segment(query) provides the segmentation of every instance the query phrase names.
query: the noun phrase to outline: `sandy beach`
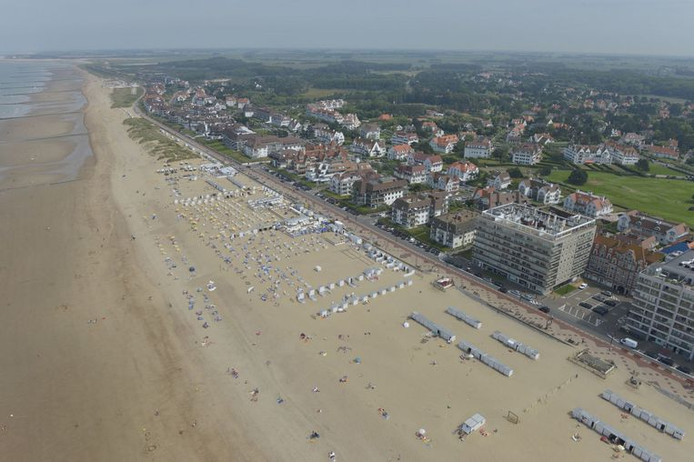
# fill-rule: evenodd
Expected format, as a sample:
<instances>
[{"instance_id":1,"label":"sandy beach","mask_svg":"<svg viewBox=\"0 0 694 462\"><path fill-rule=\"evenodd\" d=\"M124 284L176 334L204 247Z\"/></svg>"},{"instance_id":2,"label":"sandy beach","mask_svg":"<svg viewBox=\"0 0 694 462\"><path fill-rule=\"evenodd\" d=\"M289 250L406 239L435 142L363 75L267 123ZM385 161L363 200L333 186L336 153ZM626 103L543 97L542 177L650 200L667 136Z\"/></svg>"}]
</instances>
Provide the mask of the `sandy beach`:
<instances>
[{"instance_id":1,"label":"sandy beach","mask_svg":"<svg viewBox=\"0 0 694 462\"><path fill-rule=\"evenodd\" d=\"M694 412L655 390L649 381L694 402L691 390L626 356L555 326L551 333L560 339L576 339L575 347L493 310L457 288L442 292L430 284L438 275L391 266L345 235L328 230L291 236L283 230L258 230L268 224L301 216L294 205L248 206L275 196L239 172L232 181L200 170L203 159L168 165L176 172L158 173L165 166L129 137L123 124L127 111L111 109L110 90L98 79L68 67L40 96L44 101L57 101L51 90L66 89L77 78L88 101L84 122L92 152L73 179L63 182L55 165L79 150L79 127L54 115L41 114L0 124L0 132L14 149L2 161L14 169L0 184L0 240L0 292L4 294L0 316L0 371L0 458L13 461L70 460L325 461L332 450L340 461L505 460L610 460L615 455L637 461L633 455L615 453L597 434L569 417L572 409L580 406L669 461L686 460L694 450L691 434L679 441L624 413L598 395L608 388L689 432L694 431ZM566 359L585 347L618 367L605 380ZM467 340L514 370L510 378L463 354L454 343ZM450 345L407 319L414 310L454 332L458 339ZM540 351L536 361L509 349L489 336L498 330ZM460 441L455 430L476 412L487 417L483 429ZM450 305L481 321L482 329L475 329L444 313ZM637 390L626 383L635 372L643 383ZM206 179L224 187L230 193L224 198ZM521 418L517 425L506 420L509 410ZM529 322L544 323L542 315L527 315ZM39 154L29 165L25 158L35 150ZM415 436L420 428L426 429L426 438Z\"/></svg>"}]
</instances>

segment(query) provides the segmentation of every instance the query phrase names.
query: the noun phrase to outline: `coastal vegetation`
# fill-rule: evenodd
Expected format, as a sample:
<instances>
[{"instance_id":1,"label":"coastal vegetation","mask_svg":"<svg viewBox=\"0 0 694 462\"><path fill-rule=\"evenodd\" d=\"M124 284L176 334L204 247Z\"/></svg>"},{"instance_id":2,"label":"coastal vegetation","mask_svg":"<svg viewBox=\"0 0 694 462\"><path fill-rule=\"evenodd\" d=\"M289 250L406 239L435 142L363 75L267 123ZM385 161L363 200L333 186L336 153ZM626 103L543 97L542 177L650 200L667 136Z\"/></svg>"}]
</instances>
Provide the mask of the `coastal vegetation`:
<instances>
[{"instance_id":1,"label":"coastal vegetation","mask_svg":"<svg viewBox=\"0 0 694 462\"><path fill-rule=\"evenodd\" d=\"M112 108L127 108L132 106L138 98L142 95L143 91L142 87L121 87L119 88L114 88L111 94L112 102Z\"/></svg>"},{"instance_id":2,"label":"coastal vegetation","mask_svg":"<svg viewBox=\"0 0 694 462\"><path fill-rule=\"evenodd\" d=\"M144 145L150 154L156 156L158 160L175 161L179 161L198 157L195 153L162 134L160 130L150 122L144 119L131 117L122 121L127 127L129 136L133 139Z\"/></svg>"}]
</instances>

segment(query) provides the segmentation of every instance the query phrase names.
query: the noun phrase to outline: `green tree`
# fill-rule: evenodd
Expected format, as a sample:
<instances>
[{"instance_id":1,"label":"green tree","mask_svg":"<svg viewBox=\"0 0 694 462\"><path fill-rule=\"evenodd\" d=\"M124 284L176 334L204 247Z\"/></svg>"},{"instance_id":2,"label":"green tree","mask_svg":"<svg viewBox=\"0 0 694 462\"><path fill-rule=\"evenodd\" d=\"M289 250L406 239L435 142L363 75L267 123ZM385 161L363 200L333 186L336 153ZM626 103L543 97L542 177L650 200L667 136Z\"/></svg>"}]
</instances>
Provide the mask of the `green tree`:
<instances>
[{"instance_id":1,"label":"green tree","mask_svg":"<svg viewBox=\"0 0 694 462\"><path fill-rule=\"evenodd\" d=\"M522 178L523 176L523 174L521 170L517 167L513 167L513 168L508 169L509 176L512 178Z\"/></svg>"},{"instance_id":2,"label":"green tree","mask_svg":"<svg viewBox=\"0 0 694 462\"><path fill-rule=\"evenodd\" d=\"M509 151L508 147L497 147L499 148L495 148L492 154L493 157L499 160L499 162L504 162L504 161L508 156Z\"/></svg>"},{"instance_id":3,"label":"green tree","mask_svg":"<svg viewBox=\"0 0 694 462\"><path fill-rule=\"evenodd\" d=\"M637 169L645 172L649 171L650 166L649 165L648 159L640 158L635 165Z\"/></svg>"},{"instance_id":4,"label":"green tree","mask_svg":"<svg viewBox=\"0 0 694 462\"><path fill-rule=\"evenodd\" d=\"M585 184L588 179L588 175L586 171L579 169L574 169L569 176L567 181L571 184L579 186Z\"/></svg>"},{"instance_id":5,"label":"green tree","mask_svg":"<svg viewBox=\"0 0 694 462\"><path fill-rule=\"evenodd\" d=\"M551 174L552 170L552 168L548 166L545 166L540 169L539 168L538 174L541 176L547 176Z\"/></svg>"}]
</instances>

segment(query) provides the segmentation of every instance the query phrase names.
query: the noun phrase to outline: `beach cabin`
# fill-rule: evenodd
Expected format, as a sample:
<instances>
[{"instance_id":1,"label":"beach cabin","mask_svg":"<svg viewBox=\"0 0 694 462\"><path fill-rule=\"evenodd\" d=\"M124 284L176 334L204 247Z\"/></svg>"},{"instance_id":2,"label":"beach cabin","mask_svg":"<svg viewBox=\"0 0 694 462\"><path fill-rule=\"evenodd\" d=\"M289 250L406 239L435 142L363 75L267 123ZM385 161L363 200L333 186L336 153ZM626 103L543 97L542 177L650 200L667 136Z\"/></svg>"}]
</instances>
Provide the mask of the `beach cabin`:
<instances>
[{"instance_id":1,"label":"beach cabin","mask_svg":"<svg viewBox=\"0 0 694 462\"><path fill-rule=\"evenodd\" d=\"M468 435L476 431L482 427L486 422L485 417L478 413L476 413L462 424L460 429L464 434Z\"/></svg>"}]
</instances>

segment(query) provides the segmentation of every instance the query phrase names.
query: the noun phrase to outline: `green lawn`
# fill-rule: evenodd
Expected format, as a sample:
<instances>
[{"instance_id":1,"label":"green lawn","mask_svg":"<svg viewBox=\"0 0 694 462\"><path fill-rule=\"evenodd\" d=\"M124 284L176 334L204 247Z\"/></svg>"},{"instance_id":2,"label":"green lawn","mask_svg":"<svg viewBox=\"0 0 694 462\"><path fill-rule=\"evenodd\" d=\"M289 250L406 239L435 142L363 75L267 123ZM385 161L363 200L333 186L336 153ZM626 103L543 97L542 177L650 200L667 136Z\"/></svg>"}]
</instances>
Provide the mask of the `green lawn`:
<instances>
[{"instance_id":1,"label":"green lawn","mask_svg":"<svg viewBox=\"0 0 694 462\"><path fill-rule=\"evenodd\" d=\"M566 295L571 292L577 289L576 288L576 287L570 284L568 284L559 287L553 291L559 295Z\"/></svg>"},{"instance_id":2,"label":"green lawn","mask_svg":"<svg viewBox=\"0 0 694 462\"><path fill-rule=\"evenodd\" d=\"M619 176L604 172L589 171L587 183L579 189L607 196L614 204L629 209L637 209L643 212L677 222L685 222L694 227L694 211L688 211L687 208L694 206L694 201L691 196L694 192L694 184L689 181L648 178L633 176ZM566 170L554 170L548 178L551 181L565 183L570 173Z\"/></svg>"},{"instance_id":3,"label":"green lawn","mask_svg":"<svg viewBox=\"0 0 694 462\"><path fill-rule=\"evenodd\" d=\"M687 174L680 172L676 171L664 166L654 163L650 163L648 172L647 173L655 175L679 176L683 176Z\"/></svg>"}]
</instances>

